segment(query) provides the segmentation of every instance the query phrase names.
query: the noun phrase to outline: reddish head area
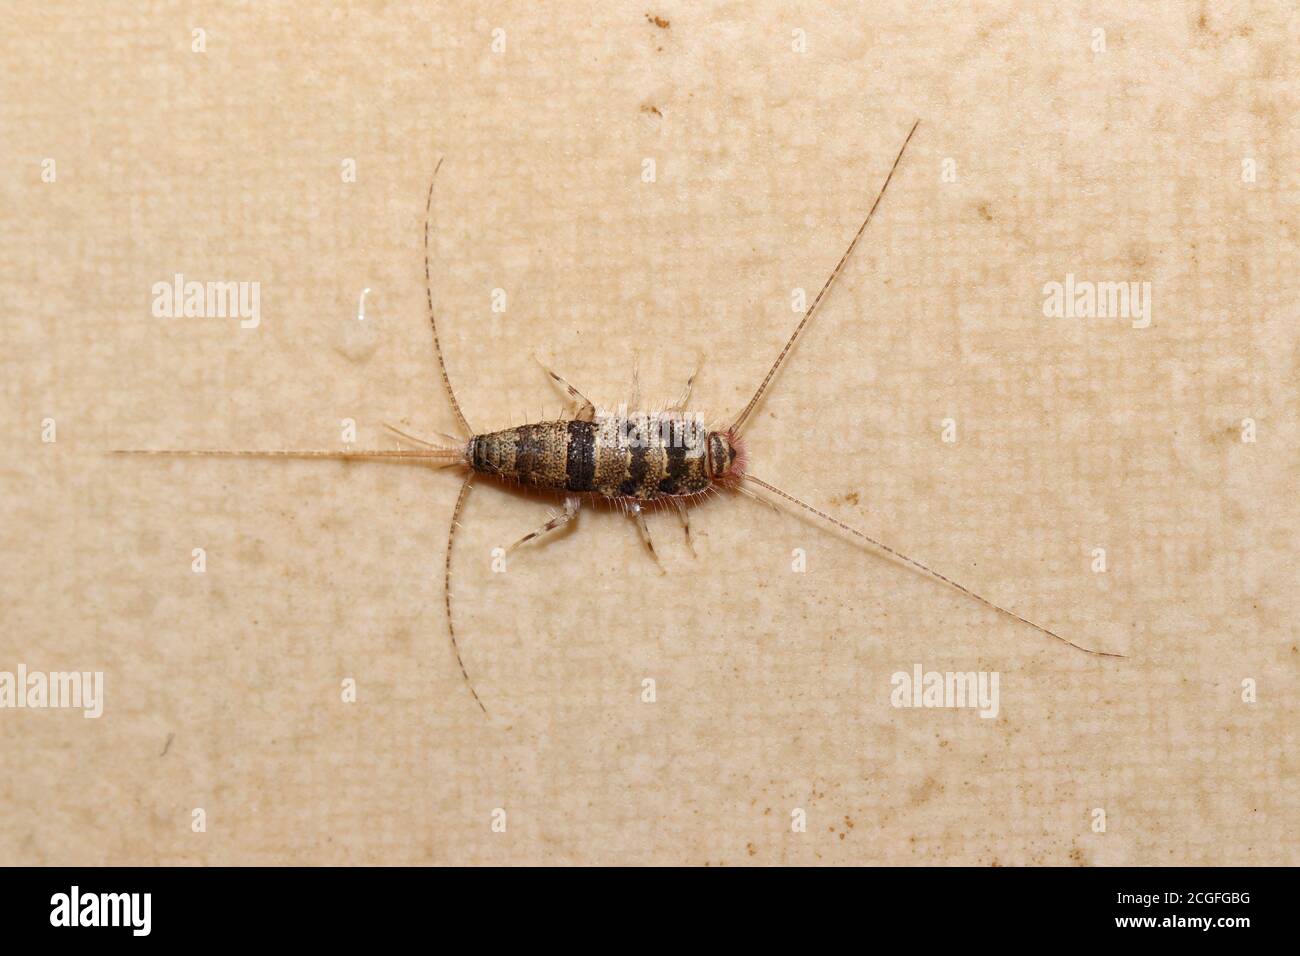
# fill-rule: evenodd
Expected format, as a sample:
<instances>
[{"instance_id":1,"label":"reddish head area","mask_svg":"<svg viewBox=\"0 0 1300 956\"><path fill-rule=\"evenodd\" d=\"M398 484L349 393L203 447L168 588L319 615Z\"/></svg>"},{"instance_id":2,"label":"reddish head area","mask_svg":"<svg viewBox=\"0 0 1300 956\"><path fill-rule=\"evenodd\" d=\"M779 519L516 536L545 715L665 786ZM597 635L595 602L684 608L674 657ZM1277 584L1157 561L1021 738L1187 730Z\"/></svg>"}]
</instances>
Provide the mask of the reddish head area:
<instances>
[{"instance_id":1,"label":"reddish head area","mask_svg":"<svg viewBox=\"0 0 1300 956\"><path fill-rule=\"evenodd\" d=\"M710 479L717 483L732 484L739 482L744 475L747 464L744 442L739 435L731 430L722 432L716 431L708 433L706 442L707 470Z\"/></svg>"}]
</instances>

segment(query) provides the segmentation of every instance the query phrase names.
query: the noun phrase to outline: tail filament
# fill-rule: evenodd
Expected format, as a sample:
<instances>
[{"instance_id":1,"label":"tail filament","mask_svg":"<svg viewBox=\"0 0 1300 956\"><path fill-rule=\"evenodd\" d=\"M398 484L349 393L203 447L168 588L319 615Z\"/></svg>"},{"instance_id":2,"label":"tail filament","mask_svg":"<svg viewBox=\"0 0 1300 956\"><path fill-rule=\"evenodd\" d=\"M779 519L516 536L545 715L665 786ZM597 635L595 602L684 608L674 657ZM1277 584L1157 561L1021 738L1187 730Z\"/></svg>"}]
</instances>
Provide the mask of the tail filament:
<instances>
[{"instance_id":1,"label":"tail filament","mask_svg":"<svg viewBox=\"0 0 1300 956\"><path fill-rule=\"evenodd\" d=\"M433 197L437 174L443 162L440 158L432 175L426 202L426 214L424 234L424 247L426 290L429 318L433 335L435 352L444 385L454 412L467 437L474 434L460 406L448 375L440 342L432 296L430 236Z\"/></svg>"}]
</instances>

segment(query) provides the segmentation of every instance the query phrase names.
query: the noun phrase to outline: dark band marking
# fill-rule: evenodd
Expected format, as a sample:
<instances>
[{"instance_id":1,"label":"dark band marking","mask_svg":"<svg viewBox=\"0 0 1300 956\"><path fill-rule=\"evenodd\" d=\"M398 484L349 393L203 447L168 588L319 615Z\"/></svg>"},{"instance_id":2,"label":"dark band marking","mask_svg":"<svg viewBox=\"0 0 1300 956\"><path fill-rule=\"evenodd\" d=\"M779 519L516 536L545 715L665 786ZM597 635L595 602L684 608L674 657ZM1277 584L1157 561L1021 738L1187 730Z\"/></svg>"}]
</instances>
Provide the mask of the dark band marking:
<instances>
[{"instance_id":1,"label":"dark band marking","mask_svg":"<svg viewBox=\"0 0 1300 956\"><path fill-rule=\"evenodd\" d=\"M645 437L634 423L628 422L626 439L630 446L630 459L627 470L627 478L620 484L619 493L625 496L640 496L645 478L649 470L648 454L649 450Z\"/></svg>"},{"instance_id":2,"label":"dark band marking","mask_svg":"<svg viewBox=\"0 0 1300 956\"><path fill-rule=\"evenodd\" d=\"M567 425L566 475L565 488L570 491L593 491L596 471L596 425L592 422L572 420Z\"/></svg>"},{"instance_id":3,"label":"dark band marking","mask_svg":"<svg viewBox=\"0 0 1300 956\"><path fill-rule=\"evenodd\" d=\"M666 459L666 477L661 480L658 485L658 490L663 493L671 495L678 493L682 483L689 473L689 467L687 463L687 449L681 435L673 435L665 447Z\"/></svg>"},{"instance_id":4,"label":"dark band marking","mask_svg":"<svg viewBox=\"0 0 1300 956\"><path fill-rule=\"evenodd\" d=\"M516 428L516 440L514 473L525 483L536 473L541 471L544 465L545 443L539 426L529 425Z\"/></svg>"}]
</instances>

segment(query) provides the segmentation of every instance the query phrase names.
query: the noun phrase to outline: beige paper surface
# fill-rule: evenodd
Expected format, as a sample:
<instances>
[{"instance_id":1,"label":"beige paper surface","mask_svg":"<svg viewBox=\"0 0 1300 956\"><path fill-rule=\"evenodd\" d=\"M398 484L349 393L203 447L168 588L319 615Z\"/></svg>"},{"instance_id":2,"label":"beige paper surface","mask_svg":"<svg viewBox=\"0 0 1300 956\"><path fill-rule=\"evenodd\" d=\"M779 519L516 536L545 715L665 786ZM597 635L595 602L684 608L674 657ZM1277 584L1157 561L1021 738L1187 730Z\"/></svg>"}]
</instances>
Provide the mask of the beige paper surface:
<instances>
[{"instance_id":1,"label":"beige paper surface","mask_svg":"<svg viewBox=\"0 0 1300 956\"><path fill-rule=\"evenodd\" d=\"M103 672L103 716L67 709L0 709L0 864L512 863L1247 864L1300 862L1297 786L1297 83L1300 33L1292 4L661 4L535 4L19 5L3 33L0 414L0 670ZM493 553L544 521L553 502L477 483L456 542L455 612L465 665L491 716L474 707L447 641L440 576L457 475L407 465L109 458L112 448L341 448L348 419L359 447L394 447L385 420L427 435L457 428L431 352L422 257L423 197L439 156L434 278L449 372L471 425L484 431L560 413L534 352L601 404L628 401L635 353L646 400L671 400L702 356L694 406L723 422L743 405L834 264L916 117L922 123L863 243L747 429L753 471L1031 619L1126 660L1089 658L854 543L734 495L694 509L695 559L671 514L651 517L663 575L620 514L586 508L573 530L492 568ZM892 674L996 672L999 710L894 707ZM259 319L154 316L154 285L190 281L258 283ZM1149 283L1148 316L1045 316L1048 283Z\"/></svg>"}]
</instances>

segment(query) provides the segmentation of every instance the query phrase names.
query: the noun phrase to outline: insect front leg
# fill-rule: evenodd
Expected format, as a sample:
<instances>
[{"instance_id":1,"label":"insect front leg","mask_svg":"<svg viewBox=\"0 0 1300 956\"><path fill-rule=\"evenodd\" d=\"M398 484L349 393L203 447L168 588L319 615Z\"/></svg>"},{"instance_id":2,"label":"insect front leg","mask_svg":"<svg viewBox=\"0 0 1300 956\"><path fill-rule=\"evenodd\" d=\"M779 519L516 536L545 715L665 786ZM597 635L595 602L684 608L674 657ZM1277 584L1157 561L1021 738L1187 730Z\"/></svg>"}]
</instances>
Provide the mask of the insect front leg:
<instances>
[{"instance_id":1,"label":"insect front leg","mask_svg":"<svg viewBox=\"0 0 1300 956\"><path fill-rule=\"evenodd\" d=\"M654 546L641 504L634 501L629 507L629 511L637 526L640 537L647 550L662 573L667 573Z\"/></svg>"},{"instance_id":2,"label":"insect front leg","mask_svg":"<svg viewBox=\"0 0 1300 956\"><path fill-rule=\"evenodd\" d=\"M591 422L595 419L595 409L594 404L563 378L548 367L534 356L543 370L557 387L565 394L571 404L575 420Z\"/></svg>"},{"instance_id":3,"label":"insect front leg","mask_svg":"<svg viewBox=\"0 0 1300 956\"><path fill-rule=\"evenodd\" d=\"M669 406L669 411L683 411L689 402L692 392L694 383L700 371L703 360L703 356L697 359L695 368L689 377L681 394L678 399Z\"/></svg>"},{"instance_id":4,"label":"insect front leg","mask_svg":"<svg viewBox=\"0 0 1300 956\"><path fill-rule=\"evenodd\" d=\"M632 373L632 394L629 406L630 411L638 411L641 399L640 394L639 369L639 350L634 350L633 354Z\"/></svg>"},{"instance_id":5,"label":"insect front leg","mask_svg":"<svg viewBox=\"0 0 1300 956\"><path fill-rule=\"evenodd\" d=\"M574 494L565 497L564 511L551 517L548 521L536 530L524 536L507 549L507 553L512 552L521 545L531 540L539 537L565 525L576 517L580 508L581 502L580 498Z\"/></svg>"}]
</instances>

